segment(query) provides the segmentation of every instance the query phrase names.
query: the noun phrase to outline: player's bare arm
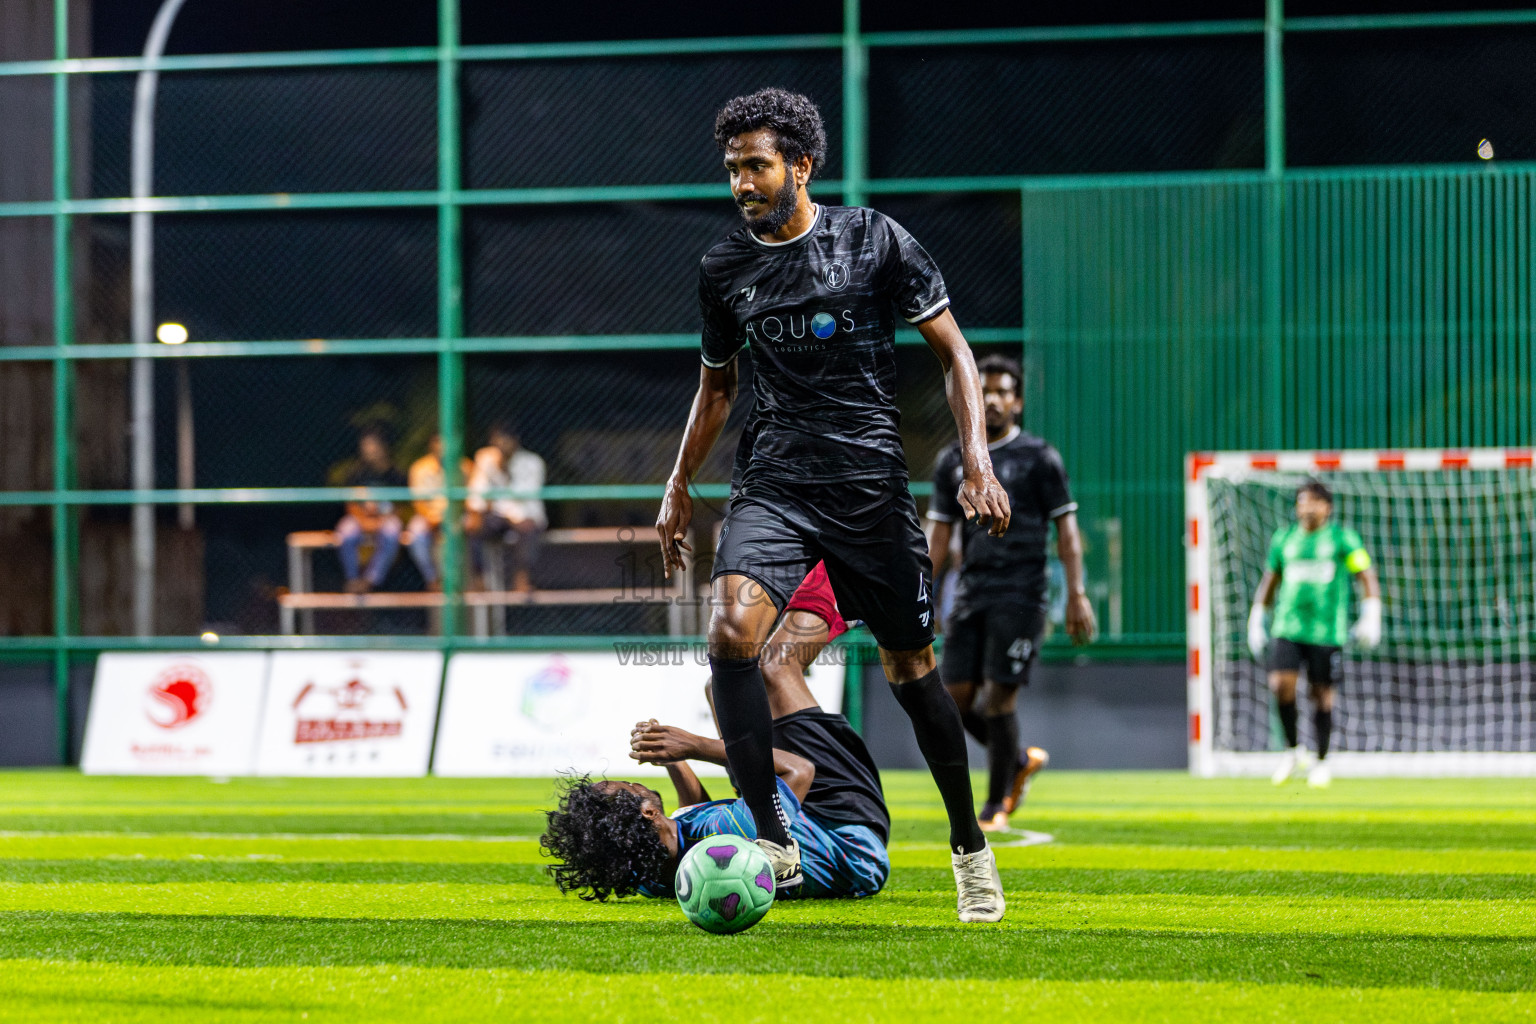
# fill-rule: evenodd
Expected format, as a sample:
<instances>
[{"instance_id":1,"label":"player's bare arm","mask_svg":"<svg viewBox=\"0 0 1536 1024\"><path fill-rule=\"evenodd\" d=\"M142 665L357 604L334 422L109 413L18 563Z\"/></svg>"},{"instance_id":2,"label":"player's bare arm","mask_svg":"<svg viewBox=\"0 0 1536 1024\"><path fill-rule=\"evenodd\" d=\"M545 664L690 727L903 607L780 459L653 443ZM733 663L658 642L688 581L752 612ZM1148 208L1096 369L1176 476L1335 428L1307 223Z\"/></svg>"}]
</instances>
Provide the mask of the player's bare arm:
<instances>
[{"instance_id":1,"label":"player's bare arm","mask_svg":"<svg viewBox=\"0 0 1536 1024\"><path fill-rule=\"evenodd\" d=\"M950 559L953 534L953 523L933 519L929 519L925 525L930 559L933 566L933 576L936 584L947 568Z\"/></svg>"},{"instance_id":2,"label":"player's bare arm","mask_svg":"<svg viewBox=\"0 0 1536 1024\"><path fill-rule=\"evenodd\" d=\"M1001 536L1007 529L1011 514L1008 497L994 475L987 445L980 380L972 353L950 311L946 308L942 313L919 325L918 330L939 359L945 376L946 395L960 435L963 478L959 491L959 502L967 518L988 526L991 536Z\"/></svg>"},{"instance_id":3,"label":"player's bare arm","mask_svg":"<svg viewBox=\"0 0 1536 1024\"><path fill-rule=\"evenodd\" d=\"M1266 569L1257 589L1249 616L1248 627L1248 646L1253 657L1262 664L1264 661L1269 639L1264 619L1267 610L1273 602L1278 591L1282 580L1281 572L1273 569Z\"/></svg>"},{"instance_id":4,"label":"player's bare arm","mask_svg":"<svg viewBox=\"0 0 1536 1024\"><path fill-rule=\"evenodd\" d=\"M1090 643L1096 635L1096 620L1092 605L1087 596L1083 563L1083 543L1075 512L1067 512L1054 519L1057 535L1057 553L1065 572L1068 593L1065 628L1072 640L1079 645Z\"/></svg>"},{"instance_id":5,"label":"player's bare arm","mask_svg":"<svg viewBox=\"0 0 1536 1024\"><path fill-rule=\"evenodd\" d=\"M1255 606L1267 608L1273 601L1282 580L1281 572L1267 569L1262 577L1254 598Z\"/></svg>"},{"instance_id":6,"label":"player's bare arm","mask_svg":"<svg viewBox=\"0 0 1536 1024\"><path fill-rule=\"evenodd\" d=\"M667 484L656 524L661 548L665 575L669 580L673 569L684 570L684 553L692 550L684 538L692 517L692 500L688 492L688 484L708 455L725 424L737 391L737 363L733 360L721 369L701 365L700 385L693 401L676 463Z\"/></svg>"},{"instance_id":7,"label":"player's bare arm","mask_svg":"<svg viewBox=\"0 0 1536 1024\"><path fill-rule=\"evenodd\" d=\"M942 618L939 614L938 593L951 557L951 547L954 530L951 522L929 519L925 525L925 531L930 559L933 567L932 574L935 590L935 630L941 633L944 628Z\"/></svg>"},{"instance_id":8,"label":"player's bare arm","mask_svg":"<svg viewBox=\"0 0 1536 1024\"><path fill-rule=\"evenodd\" d=\"M697 760L722 766L729 764L723 741L697 735L676 727L660 724L654 720L637 723L631 735L631 758L641 763L669 765L688 760ZM815 777L815 766L810 760L785 750L773 748L773 766L775 774L784 781L799 800L804 800ZM680 790L679 799L684 799Z\"/></svg>"}]
</instances>

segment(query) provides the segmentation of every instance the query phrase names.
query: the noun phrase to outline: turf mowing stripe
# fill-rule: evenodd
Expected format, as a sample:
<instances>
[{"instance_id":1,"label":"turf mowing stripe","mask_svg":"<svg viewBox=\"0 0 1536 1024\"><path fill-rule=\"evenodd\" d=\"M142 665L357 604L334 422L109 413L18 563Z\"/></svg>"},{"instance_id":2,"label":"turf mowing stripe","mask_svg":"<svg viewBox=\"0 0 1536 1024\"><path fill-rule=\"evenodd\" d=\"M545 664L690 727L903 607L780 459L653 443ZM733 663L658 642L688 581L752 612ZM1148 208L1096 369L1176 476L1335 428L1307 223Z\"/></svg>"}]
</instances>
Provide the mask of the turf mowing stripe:
<instances>
[{"instance_id":1,"label":"turf mowing stripe","mask_svg":"<svg viewBox=\"0 0 1536 1024\"><path fill-rule=\"evenodd\" d=\"M1397 936L1170 933L1140 930L1044 929L1003 931L959 926L936 928L850 926L836 920L763 926L726 940L686 926L680 916L649 922L379 920L359 921L264 917L165 917L100 914L0 914L0 957L220 966L264 966L396 963L429 966L580 970L598 965L615 972L669 972L687 975L758 972L884 978L939 977L985 980L1044 979L1239 980L1258 984L1314 981L1321 986L1430 987L1490 991L1536 990L1536 941L1526 939L1455 939L1432 936Z\"/></svg>"},{"instance_id":2,"label":"turf mowing stripe","mask_svg":"<svg viewBox=\"0 0 1536 1024\"><path fill-rule=\"evenodd\" d=\"M1425 821L1392 823L1312 820L1166 822L1105 819L1070 823L1033 815L1015 824L1053 834L1061 843L1204 846L1365 847L1416 849L1487 848L1536 849L1536 823L1492 823L1476 826ZM46 815L12 815L1 822L11 832L111 831L128 833L289 834L425 835L448 834L508 837L538 835L545 825L544 815L364 815L296 814L288 816L249 817L242 814L77 816L61 813ZM946 832L943 822L893 805L893 835L895 842L942 842Z\"/></svg>"},{"instance_id":3,"label":"turf mowing stripe","mask_svg":"<svg viewBox=\"0 0 1536 1024\"><path fill-rule=\"evenodd\" d=\"M1503 825L1536 825L1536 810L1524 808L1483 808L1449 807L1379 808L1294 805L1261 808L1197 806L1169 807L1079 807L1030 804L1030 809L1046 820L1076 823L1120 822L1182 825L1208 823L1241 824L1297 823ZM394 804L389 805L276 803L272 804L170 803L155 801L32 807L21 805L0 806L0 825L8 826L11 820L53 816L122 818L133 817L299 817L344 818L366 815L384 818L443 817L482 815L511 816L542 814L549 804L468 803ZM936 819L943 815L930 808L908 810L910 817Z\"/></svg>"},{"instance_id":4,"label":"turf mowing stripe","mask_svg":"<svg viewBox=\"0 0 1536 1024\"><path fill-rule=\"evenodd\" d=\"M137 965L0 962L0 979L10 996L0 1007L0 1020L38 1020L66 1011L73 1017L128 1022L223 1021L481 1021L485 1019L542 1021L765 1020L827 1021L952 1020L957 1005L974 1014L1049 1020L1057 1024L1123 1019L1186 1023L1193 1015L1260 1021L1345 1019L1366 1024L1452 1020L1526 1020L1534 1005L1528 995L1413 989L1345 989L1298 985L1253 985L1187 982L1024 982L979 988L963 981L809 977L793 975L716 975L703 987L671 973L616 975L563 971L464 970L399 967L174 968Z\"/></svg>"},{"instance_id":5,"label":"turf mowing stripe","mask_svg":"<svg viewBox=\"0 0 1536 1024\"><path fill-rule=\"evenodd\" d=\"M1249 897L1340 895L1356 899L1456 899L1470 901L1536 899L1536 876L1525 874L1382 874L1263 871L1161 871L1078 869L1006 869L1003 874L1009 892L1045 891L1100 895L1156 894ZM205 882L269 883L274 882L389 883L443 882L470 885L551 885L540 863L417 863L402 861L325 861L220 859L114 859L0 860L0 882L40 884L78 883L155 884ZM891 891L941 890L950 884L951 872L947 867L900 867Z\"/></svg>"},{"instance_id":6,"label":"turf mowing stripe","mask_svg":"<svg viewBox=\"0 0 1536 1024\"><path fill-rule=\"evenodd\" d=\"M623 901L587 908L543 885L260 883L201 882L148 885L102 883L29 884L0 882L0 911L96 912L227 916L249 914L303 917L533 921L547 919L553 914L609 921L644 920L677 913L668 901ZM1320 934L1379 934L1402 933L1511 937L1536 936L1536 900L1378 900L1343 897L1245 897L1141 894L1111 896L1015 890L1009 893L1009 914L998 930L1042 928L1161 929L1170 931L1257 932L1289 931ZM845 923L954 927L953 890L913 892L896 889L875 900L822 903L788 901L775 909L775 920L787 922L825 917L829 912Z\"/></svg>"}]
</instances>

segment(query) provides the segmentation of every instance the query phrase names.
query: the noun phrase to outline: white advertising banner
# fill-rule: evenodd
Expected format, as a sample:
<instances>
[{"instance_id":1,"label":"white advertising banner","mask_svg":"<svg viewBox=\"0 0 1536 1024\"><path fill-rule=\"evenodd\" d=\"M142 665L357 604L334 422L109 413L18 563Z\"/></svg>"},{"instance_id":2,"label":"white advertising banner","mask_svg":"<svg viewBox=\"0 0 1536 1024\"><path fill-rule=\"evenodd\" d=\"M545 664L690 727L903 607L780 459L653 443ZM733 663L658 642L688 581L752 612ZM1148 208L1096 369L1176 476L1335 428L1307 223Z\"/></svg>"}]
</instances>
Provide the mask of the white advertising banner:
<instances>
[{"instance_id":1,"label":"white advertising banner","mask_svg":"<svg viewBox=\"0 0 1536 1024\"><path fill-rule=\"evenodd\" d=\"M457 653L449 664L433 772L445 776L548 776L570 770L613 778L664 774L664 768L640 764L629 758L629 734L635 723L652 718L708 737L718 736L703 692L709 673L692 655L654 659L666 664L623 663L614 652L594 653ZM813 668L808 680L823 707L841 709L843 668L829 665ZM702 774L724 774L715 766L694 764Z\"/></svg>"},{"instance_id":2,"label":"white advertising banner","mask_svg":"<svg viewBox=\"0 0 1536 1024\"><path fill-rule=\"evenodd\" d=\"M216 653L103 653L98 660L81 757L82 771L89 774L244 775L253 772L257 727L263 702L269 656L262 652L224 652Z\"/></svg>"},{"instance_id":3,"label":"white advertising banner","mask_svg":"<svg viewBox=\"0 0 1536 1024\"><path fill-rule=\"evenodd\" d=\"M430 652L349 651L345 652L274 652L255 771L260 775L409 777L427 774L439 692L442 655Z\"/></svg>"}]
</instances>

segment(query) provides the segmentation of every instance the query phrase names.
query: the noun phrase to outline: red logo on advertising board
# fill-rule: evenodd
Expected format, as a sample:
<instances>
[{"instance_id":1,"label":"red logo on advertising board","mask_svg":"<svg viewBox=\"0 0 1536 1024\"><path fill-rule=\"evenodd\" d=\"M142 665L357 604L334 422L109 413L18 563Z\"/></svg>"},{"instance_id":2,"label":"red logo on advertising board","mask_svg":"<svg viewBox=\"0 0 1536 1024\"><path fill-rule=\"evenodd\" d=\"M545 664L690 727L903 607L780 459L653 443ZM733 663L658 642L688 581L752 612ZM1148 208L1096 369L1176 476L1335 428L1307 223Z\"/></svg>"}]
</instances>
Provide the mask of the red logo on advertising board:
<instances>
[{"instance_id":1,"label":"red logo on advertising board","mask_svg":"<svg viewBox=\"0 0 1536 1024\"><path fill-rule=\"evenodd\" d=\"M211 700L212 686L208 676L197 666L190 664L177 664L162 672L149 687L146 694L145 711L151 722L162 729L176 729L191 723L205 712Z\"/></svg>"},{"instance_id":2,"label":"red logo on advertising board","mask_svg":"<svg viewBox=\"0 0 1536 1024\"><path fill-rule=\"evenodd\" d=\"M380 708L375 700L376 690L355 676L337 688L321 689L312 682L306 683L292 704L297 716L294 744L324 743L395 737L401 734L407 702L401 690L395 686L384 696L385 704ZM329 715L319 715L320 710L330 711ZM370 704L375 713L369 716Z\"/></svg>"}]
</instances>

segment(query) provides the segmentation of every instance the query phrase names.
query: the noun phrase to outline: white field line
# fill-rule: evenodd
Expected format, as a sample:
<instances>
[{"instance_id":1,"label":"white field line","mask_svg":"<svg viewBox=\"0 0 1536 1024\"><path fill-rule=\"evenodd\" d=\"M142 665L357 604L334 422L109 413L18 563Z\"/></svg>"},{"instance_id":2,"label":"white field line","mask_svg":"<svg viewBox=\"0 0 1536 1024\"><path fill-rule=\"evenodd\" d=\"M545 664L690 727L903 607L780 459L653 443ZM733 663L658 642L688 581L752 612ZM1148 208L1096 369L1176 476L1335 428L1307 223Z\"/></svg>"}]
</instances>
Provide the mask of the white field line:
<instances>
[{"instance_id":1,"label":"white field line","mask_svg":"<svg viewBox=\"0 0 1536 1024\"><path fill-rule=\"evenodd\" d=\"M0 831L0 839L83 838L114 839L173 839L177 838L207 840L254 841L262 840L291 841L481 842L488 843L537 842L539 837L447 834L272 833L143 832L105 831Z\"/></svg>"}]
</instances>

